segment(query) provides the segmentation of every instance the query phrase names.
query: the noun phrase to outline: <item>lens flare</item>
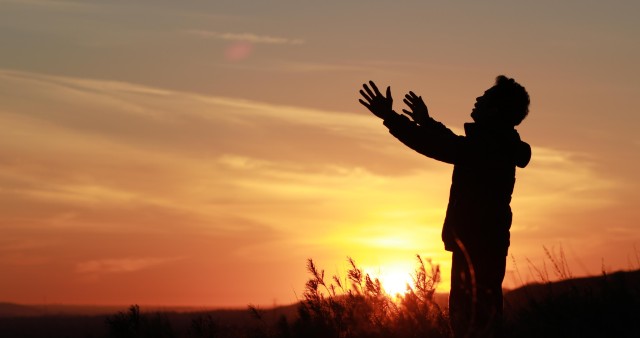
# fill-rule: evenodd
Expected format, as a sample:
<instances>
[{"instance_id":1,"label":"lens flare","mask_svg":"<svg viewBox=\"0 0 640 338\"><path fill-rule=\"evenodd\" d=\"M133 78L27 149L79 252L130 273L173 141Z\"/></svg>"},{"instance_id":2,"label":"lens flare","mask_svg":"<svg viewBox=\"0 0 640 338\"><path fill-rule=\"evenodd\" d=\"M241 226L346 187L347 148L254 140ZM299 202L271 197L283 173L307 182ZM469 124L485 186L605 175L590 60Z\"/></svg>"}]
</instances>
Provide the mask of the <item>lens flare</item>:
<instances>
[{"instance_id":1,"label":"lens flare","mask_svg":"<svg viewBox=\"0 0 640 338\"><path fill-rule=\"evenodd\" d=\"M230 44L225 50L225 56L226 60L231 61L240 61L245 59L249 57L253 50L253 46L250 42L244 41L240 41Z\"/></svg>"}]
</instances>

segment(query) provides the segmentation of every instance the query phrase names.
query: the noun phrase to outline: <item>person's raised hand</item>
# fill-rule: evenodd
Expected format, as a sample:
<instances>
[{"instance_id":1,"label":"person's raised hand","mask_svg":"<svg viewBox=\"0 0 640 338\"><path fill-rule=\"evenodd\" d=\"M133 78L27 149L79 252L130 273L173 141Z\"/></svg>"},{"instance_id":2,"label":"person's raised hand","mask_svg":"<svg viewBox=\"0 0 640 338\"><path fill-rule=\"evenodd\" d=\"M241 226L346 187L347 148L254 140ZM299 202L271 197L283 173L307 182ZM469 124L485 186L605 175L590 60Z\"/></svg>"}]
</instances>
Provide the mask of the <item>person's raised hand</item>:
<instances>
[{"instance_id":1,"label":"person's raised hand","mask_svg":"<svg viewBox=\"0 0 640 338\"><path fill-rule=\"evenodd\" d=\"M359 102L363 105L376 116L382 119L386 119L388 117L393 113L392 106L393 101L391 93L390 87L387 87L386 92L386 96L382 95L373 81L369 81L371 88L365 83L362 88L359 92L365 100L359 98Z\"/></svg>"},{"instance_id":2,"label":"person's raised hand","mask_svg":"<svg viewBox=\"0 0 640 338\"><path fill-rule=\"evenodd\" d=\"M429 117L428 109L421 96L418 96L411 91L404 97L403 101L410 109L410 111L403 108L403 112L410 116L416 124L422 125L428 121Z\"/></svg>"}]
</instances>

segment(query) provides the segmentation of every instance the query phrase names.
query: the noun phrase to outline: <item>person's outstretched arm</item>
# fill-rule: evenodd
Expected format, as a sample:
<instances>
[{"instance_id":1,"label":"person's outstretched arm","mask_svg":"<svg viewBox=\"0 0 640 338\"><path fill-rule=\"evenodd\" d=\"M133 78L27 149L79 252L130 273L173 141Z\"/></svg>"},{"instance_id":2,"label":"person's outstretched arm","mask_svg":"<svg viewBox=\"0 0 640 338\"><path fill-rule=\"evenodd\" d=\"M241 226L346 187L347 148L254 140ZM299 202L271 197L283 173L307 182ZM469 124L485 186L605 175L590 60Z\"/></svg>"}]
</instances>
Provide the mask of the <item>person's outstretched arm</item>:
<instances>
[{"instance_id":1,"label":"person's outstretched arm","mask_svg":"<svg viewBox=\"0 0 640 338\"><path fill-rule=\"evenodd\" d=\"M405 96L404 101L411 110L402 110L414 120L412 122L407 116L394 112L392 106L393 101L390 88L387 86L386 96L382 95L373 81L369 81L370 89L367 84L363 84L363 88L359 91L363 98L358 101L376 116L384 120L384 125L388 127L391 134L397 138L407 146L424 155L448 163L454 163L460 152L462 137L456 135L442 124L432 119L429 115L427 107L422 98L411 92Z\"/></svg>"},{"instance_id":2,"label":"person's outstretched arm","mask_svg":"<svg viewBox=\"0 0 640 338\"><path fill-rule=\"evenodd\" d=\"M409 110L403 109L404 113L411 117L412 120L403 115L396 114L390 115L386 118L384 123L389 129L390 133L406 145L418 152L431 158L448 163L454 163L460 158L464 137L457 135L441 123L436 121L429 116L428 108L421 97L410 91L405 97L403 102L408 106Z\"/></svg>"}]
</instances>

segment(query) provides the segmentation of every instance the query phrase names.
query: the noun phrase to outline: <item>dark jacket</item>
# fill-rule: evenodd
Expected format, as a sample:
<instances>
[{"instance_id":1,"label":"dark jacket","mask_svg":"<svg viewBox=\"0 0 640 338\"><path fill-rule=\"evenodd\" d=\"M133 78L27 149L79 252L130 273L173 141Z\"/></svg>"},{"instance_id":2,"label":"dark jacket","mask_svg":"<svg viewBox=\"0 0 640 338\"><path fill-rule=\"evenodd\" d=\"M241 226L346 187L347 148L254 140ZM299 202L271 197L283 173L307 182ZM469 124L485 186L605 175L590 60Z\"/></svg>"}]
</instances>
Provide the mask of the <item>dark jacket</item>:
<instances>
[{"instance_id":1,"label":"dark jacket","mask_svg":"<svg viewBox=\"0 0 640 338\"><path fill-rule=\"evenodd\" d=\"M391 134L409 147L422 154L431 158L454 165L449 201L441 238L447 251L457 250L461 245L469 252L502 254L506 255L508 250L512 217L510 202L514 187L516 166L523 168L528 164L531 157L531 147L521 140L516 130L512 128L489 128L473 123L464 124L466 136L458 136L442 124L430 118L423 125L419 125L400 114L394 114L384 121Z\"/></svg>"}]
</instances>

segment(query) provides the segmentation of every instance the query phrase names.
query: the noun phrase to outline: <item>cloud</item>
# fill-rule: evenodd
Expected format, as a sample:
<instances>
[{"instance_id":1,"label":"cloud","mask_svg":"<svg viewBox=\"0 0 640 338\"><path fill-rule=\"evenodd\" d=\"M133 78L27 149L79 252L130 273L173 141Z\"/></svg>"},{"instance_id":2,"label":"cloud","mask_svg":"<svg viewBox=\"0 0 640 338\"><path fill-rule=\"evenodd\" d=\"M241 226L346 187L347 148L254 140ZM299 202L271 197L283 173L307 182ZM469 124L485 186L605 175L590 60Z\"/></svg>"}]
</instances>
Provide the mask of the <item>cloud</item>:
<instances>
[{"instance_id":1,"label":"cloud","mask_svg":"<svg viewBox=\"0 0 640 338\"><path fill-rule=\"evenodd\" d=\"M363 66L362 64L337 64L314 62L302 62L290 61L276 66L274 67L280 71L297 72L362 72L373 73L377 72L388 73L397 73L389 71L383 70L379 68Z\"/></svg>"},{"instance_id":2,"label":"cloud","mask_svg":"<svg viewBox=\"0 0 640 338\"><path fill-rule=\"evenodd\" d=\"M304 39L279 37L266 35L259 35L252 33L239 33L221 32L202 30L187 30L186 33L203 38L241 42L245 42L261 44L293 45L299 45L305 43Z\"/></svg>"},{"instance_id":3,"label":"cloud","mask_svg":"<svg viewBox=\"0 0 640 338\"><path fill-rule=\"evenodd\" d=\"M292 225L322 209L345 201L335 199L336 191L349 192L350 186L380 181L380 174L404 175L411 172L401 167L417 160L388 148L393 142L369 116L265 103L243 99L209 96L161 89L120 82L63 77L11 71L0 71L0 98L4 103L0 111L0 129L4 136L0 141L0 207L4 224L28 224L35 228L116 232L138 231L169 232L179 227L185 231L198 231L210 234L244 233L268 240L282 232L297 233L305 229ZM304 221L319 230L340 225L318 218ZM343 193L344 198L355 195Z\"/></svg>"},{"instance_id":4,"label":"cloud","mask_svg":"<svg viewBox=\"0 0 640 338\"><path fill-rule=\"evenodd\" d=\"M420 157L388 135L378 122L367 115L274 104L243 99L189 93L120 82L45 75L11 71L0 71L0 127L4 137L0 139L0 206L5 224L22 224L59 229L92 229L109 232L130 231L172 233L177 230L214 236L240 234L257 242L233 249L239 252L281 251L284 247L303 256L309 247L333 245L363 251L388 246L384 238L403 240L422 238L406 247L427 247L434 252L440 248L439 231L446 206L452 167ZM553 213L570 212L590 215L591 210L611 204L615 181L607 179L590 164L593 159L565 151L535 148L531 166L519 171L514 202L514 231L545 234L541 226ZM117 269L114 262L83 264L83 269ZM143 263L133 261L121 266L137 266Z\"/></svg>"},{"instance_id":5,"label":"cloud","mask_svg":"<svg viewBox=\"0 0 640 338\"><path fill-rule=\"evenodd\" d=\"M0 172L0 179L13 186L30 196L97 203L144 201L158 205L176 205L167 195L191 201L207 194L202 189L194 193L191 184L232 192L240 182L263 180L277 191L277 186L300 181L309 186L326 178L356 176L365 177L411 176L422 171L446 171L448 167L415 155L392 138L369 116L350 113L272 104L242 99L202 95L155 88L121 82L50 76L22 72L0 71L3 107L0 113L5 136L0 142L2 159L6 164ZM599 178L585 160L566 152L535 148L533 164L522 172L525 181L534 176L536 184L521 188L532 200L538 196L540 201L556 196L566 203L583 204L587 198L597 200L600 194L587 192L611 189L610 182Z\"/></svg>"},{"instance_id":6,"label":"cloud","mask_svg":"<svg viewBox=\"0 0 640 338\"><path fill-rule=\"evenodd\" d=\"M529 166L522 170L518 170L516 190L513 205L524 210L523 218L529 223L541 222L552 213L558 213L581 210L596 210L611 206L616 203L616 193L621 188L621 184L614 178L599 172L595 169L596 160L587 155L541 147L534 147L532 160ZM542 215L536 210L546 210Z\"/></svg>"},{"instance_id":7,"label":"cloud","mask_svg":"<svg viewBox=\"0 0 640 338\"><path fill-rule=\"evenodd\" d=\"M150 258L132 258L110 259L93 260L81 262L76 264L76 272L83 274L123 273L134 272L181 259L179 258Z\"/></svg>"},{"instance_id":8,"label":"cloud","mask_svg":"<svg viewBox=\"0 0 640 338\"><path fill-rule=\"evenodd\" d=\"M10 249L0 250L0 267L72 268L78 279L95 281L101 277L128 278L147 268L150 275L178 269L171 262L186 257L180 269L198 271L213 264L216 269L231 269L249 262L271 267L308 257L341 260L347 255L400 261L418 251L439 261L448 261L439 236L448 200L452 167L420 156L391 137L380 122L368 115L268 103L240 98L198 94L130 83L0 70L0 182L0 228L7 240L0 242ZM617 180L597 170L597 158L562 150L534 147L531 166L518 171L514 202L513 247L535 253L544 244L571 236L576 246L598 240L632 236L624 224L603 235L597 229L610 220L601 210L616 204ZM52 242L31 242L32 238L48 238ZM375 267L376 262L362 260ZM81 262L69 257L83 257Z\"/></svg>"},{"instance_id":9,"label":"cloud","mask_svg":"<svg viewBox=\"0 0 640 338\"><path fill-rule=\"evenodd\" d=\"M395 152L388 146L395 143L375 121L366 115L270 104L248 100L192 94L111 81L99 81L2 71L0 75L4 82L0 86L4 91L5 114L0 115L5 123L22 127L9 131L22 145L14 143L10 148L21 147L23 152L39 152L39 148L27 146L47 137L46 148L83 148L78 152L89 152L93 144L101 144L97 154L120 157L124 153L139 153L140 158L161 160L168 154L189 158L198 158L231 154L277 162L295 162L304 164L305 170L321 170L328 165L338 165L366 167L370 170L391 172L403 168L411 161L416 165L419 161L402 152ZM394 158L390 161L375 160L383 153ZM93 161L100 161L100 157L90 156ZM22 93L29 93L29 100Z\"/></svg>"},{"instance_id":10,"label":"cloud","mask_svg":"<svg viewBox=\"0 0 640 338\"><path fill-rule=\"evenodd\" d=\"M96 7L96 4L89 4L81 2L72 1L56 0L0 0L0 4L4 3L7 4L25 6L46 8L53 9L76 10L80 9L84 10L88 9L92 9Z\"/></svg>"}]
</instances>

